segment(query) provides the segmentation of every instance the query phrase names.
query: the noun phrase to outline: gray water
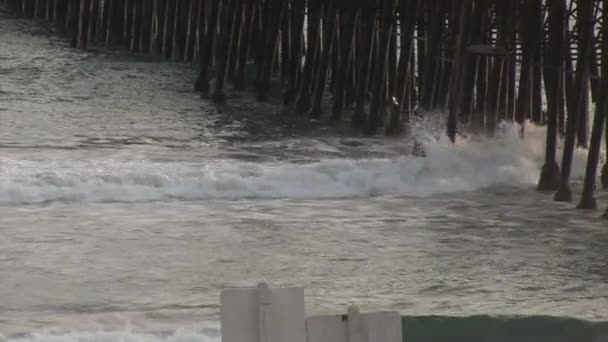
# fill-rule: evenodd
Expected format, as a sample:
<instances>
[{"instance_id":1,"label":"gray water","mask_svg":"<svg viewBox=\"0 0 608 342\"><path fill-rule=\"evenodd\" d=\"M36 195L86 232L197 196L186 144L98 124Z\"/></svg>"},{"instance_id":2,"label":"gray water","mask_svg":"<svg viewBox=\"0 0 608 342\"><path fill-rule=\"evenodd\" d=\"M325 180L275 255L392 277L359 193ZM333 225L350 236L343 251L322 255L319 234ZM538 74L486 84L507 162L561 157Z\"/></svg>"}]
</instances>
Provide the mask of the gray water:
<instances>
[{"instance_id":1,"label":"gray water","mask_svg":"<svg viewBox=\"0 0 608 342\"><path fill-rule=\"evenodd\" d=\"M0 16L0 284L0 336L36 336L47 341L48 331L110 331L115 340L125 339L120 331L197 331L196 340L217 339L217 330L203 330L217 325L219 292L227 286L249 286L265 280L272 286L305 286L308 313L342 312L353 302L365 310L396 310L406 315L549 315L608 321L608 224L595 212L576 211L573 204L558 204L534 190L543 156L544 129L530 125L523 141L518 138L516 126L504 125L495 139L476 137L455 144L427 139L427 158L411 157L411 139L360 138L336 127L298 117L274 104L256 104L246 93L230 99L230 105L219 109L191 91L196 71L190 66L100 50L87 52L70 49L64 40L46 32L46 27ZM575 152L574 188L579 193L585 154ZM423 138L438 135L441 120L420 123ZM608 196L600 191L598 199L605 209Z\"/></svg>"}]
</instances>

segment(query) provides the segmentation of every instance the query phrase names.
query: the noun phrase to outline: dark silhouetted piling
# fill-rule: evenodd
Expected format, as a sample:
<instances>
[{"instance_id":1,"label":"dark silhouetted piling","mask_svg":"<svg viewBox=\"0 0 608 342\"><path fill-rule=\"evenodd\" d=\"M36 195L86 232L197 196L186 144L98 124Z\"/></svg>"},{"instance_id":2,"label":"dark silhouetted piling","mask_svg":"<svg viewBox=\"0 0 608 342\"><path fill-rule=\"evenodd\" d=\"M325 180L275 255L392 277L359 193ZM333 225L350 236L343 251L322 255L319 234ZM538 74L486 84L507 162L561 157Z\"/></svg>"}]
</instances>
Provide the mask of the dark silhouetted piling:
<instances>
[{"instance_id":1,"label":"dark silhouetted piling","mask_svg":"<svg viewBox=\"0 0 608 342\"><path fill-rule=\"evenodd\" d=\"M573 198L569 184L575 146L589 148L583 195L579 208L596 208L593 194L600 160L602 135L608 133L606 118L607 68L606 0L445 1L441 0L55 0L0 0L0 4L17 16L52 22L67 36L72 47L86 49L90 46L103 46L180 62L195 62L199 68L194 90L208 98L213 84L212 100L219 105L229 101L231 91L253 91L259 101L266 101L276 94L271 88L281 88L284 106L294 106L294 113L309 114L312 118L336 121L349 120L354 129L367 134L397 135L410 131L411 117L425 118L438 115L445 122L447 137L455 142L459 130L493 134L501 121L516 122L523 131L527 121L547 127L545 158L538 185L540 191L556 191L556 201L569 201ZM558 139L561 135L565 140L561 165L557 164ZM608 166L607 162L601 169L601 184L608 189ZM596 109L590 138L588 126L590 109ZM331 115L323 115L323 108L331 108Z\"/></svg>"},{"instance_id":2,"label":"dark silhouetted piling","mask_svg":"<svg viewBox=\"0 0 608 342\"><path fill-rule=\"evenodd\" d=\"M605 96L598 96L589 149L585 177L582 198L577 208L581 209L593 210L598 208L597 202L593 194L595 189L597 170L599 162L602 138L605 128L605 120L607 108L608 94L608 22L604 20L601 31L602 31L603 41L601 54L602 62L601 78L599 88L599 93ZM608 10L608 0L604 0L604 10ZM592 24L590 24L588 29L592 29Z\"/></svg>"},{"instance_id":3,"label":"dark silhouetted piling","mask_svg":"<svg viewBox=\"0 0 608 342\"><path fill-rule=\"evenodd\" d=\"M562 103L561 99L563 92L563 75L564 33L565 28L564 26L566 15L566 5L565 0L550 0L548 4L548 16L549 34L548 43L545 48L546 69L544 73L547 92L547 131L545 157L545 163L542 168L539 182L538 189L542 191L555 191L559 189L560 171L556 155L557 151L558 117L561 110L560 106Z\"/></svg>"},{"instance_id":4,"label":"dark silhouetted piling","mask_svg":"<svg viewBox=\"0 0 608 342\"><path fill-rule=\"evenodd\" d=\"M576 96L575 105L569 108L567 124L567 129L562 161L560 186L555 196L555 201L566 202L572 201L572 192L569 184L576 138L579 132L578 128L581 122L581 114L585 109L585 102L587 98L584 93L588 90L587 85L589 81L589 60L585 58L581 58L577 63L576 70L574 95ZM581 32L579 33L578 56L588 56L592 50L592 37L591 33L593 29L593 0L580 0L579 6L582 6L579 19Z\"/></svg>"},{"instance_id":5,"label":"dark silhouetted piling","mask_svg":"<svg viewBox=\"0 0 608 342\"><path fill-rule=\"evenodd\" d=\"M312 87L313 88L312 97L312 105L310 114L313 119L320 119L322 116L322 110L321 105L323 94L327 81L327 74L334 46L336 31L336 15L335 0L326 0L326 1L323 7L323 14L324 20L323 25L324 31L322 37L322 51L317 64L316 73Z\"/></svg>"}]
</instances>

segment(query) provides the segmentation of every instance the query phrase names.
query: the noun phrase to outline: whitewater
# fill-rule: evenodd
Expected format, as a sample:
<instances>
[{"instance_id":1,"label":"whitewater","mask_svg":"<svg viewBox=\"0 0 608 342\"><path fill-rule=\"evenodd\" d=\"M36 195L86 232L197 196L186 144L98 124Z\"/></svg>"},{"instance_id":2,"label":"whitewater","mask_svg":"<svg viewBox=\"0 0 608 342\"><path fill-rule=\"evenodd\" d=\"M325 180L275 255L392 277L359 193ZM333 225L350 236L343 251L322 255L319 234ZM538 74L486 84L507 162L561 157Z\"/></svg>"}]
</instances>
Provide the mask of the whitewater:
<instances>
[{"instance_id":1,"label":"whitewater","mask_svg":"<svg viewBox=\"0 0 608 342\"><path fill-rule=\"evenodd\" d=\"M0 342L59 341L221 341L218 318L220 290L233 286L250 286L265 280L272 286L305 286L308 314L343 313L350 304L356 303L364 310L398 310L404 317L404 325L410 341L502 340L514 331L529 331L536 341L557 341L608 335L607 229L599 213L574 210L575 203L554 203L551 195L534 190L544 158L545 128L526 123L523 140L518 126L503 122L493 136L467 134L451 144L443 134L445 117L436 113L415 124L416 135L390 139L355 136L347 128L297 117L275 104L259 104L235 93L228 106L217 109L191 92L196 72L191 66L147 60L104 50L82 51L70 49L58 35L43 33L47 28L0 15L0 308ZM578 201L586 159L585 150L575 150L572 184ZM414 140L423 144L426 157L412 156ZM608 203L607 192L597 191L599 205ZM514 334L511 341L523 341L531 337Z\"/></svg>"},{"instance_id":2,"label":"whitewater","mask_svg":"<svg viewBox=\"0 0 608 342\"><path fill-rule=\"evenodd\" d=\"M291 198L302 199L364 197L382 195L431 196L436 194L476 190L494 186L532 187L538 180L540 168L544 161L544 128L527 126L525 140L520 138L517 125L503 124L496 136L491 138L473 138L469 141L460 140L456 145L450 144L445 137L437 142L431 139L423 145L427 154L425 158L417 158L410 154L388 158L329 158L311 162L299 161L252 162L235 159L206 158L202 161L194 162L189 160L161 162L130 156L109 156L102 159L82 157L76 160L69 154L61 157L28 159L5 157L0 158L0 194L0 204L30 204L54 201L71 202L115 202L258 198ZM576 152L573 178L580 181L583 175L586 156L582 149Z\"/></svg>"}]
</instances>

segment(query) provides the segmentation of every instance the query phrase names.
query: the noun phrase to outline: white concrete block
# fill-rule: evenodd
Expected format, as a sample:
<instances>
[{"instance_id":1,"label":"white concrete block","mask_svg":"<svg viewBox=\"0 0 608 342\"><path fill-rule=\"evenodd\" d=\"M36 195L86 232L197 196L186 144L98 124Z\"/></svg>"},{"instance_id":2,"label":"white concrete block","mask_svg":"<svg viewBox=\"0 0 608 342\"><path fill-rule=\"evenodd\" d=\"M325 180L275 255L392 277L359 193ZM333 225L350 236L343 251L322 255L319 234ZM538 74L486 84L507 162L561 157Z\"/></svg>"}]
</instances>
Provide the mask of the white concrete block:
<instances>
[{"instance_id":1,"label":"white concrete block","mask_svg":"<svg viewBox=\"0 0 608 342\"><path fill-rule=\"evenodd\" d=\"M362 321L365 334L363 342L403 342L401 318L398 312L378 312L374 313L364 314Z\"/></svg>"},{"instance_id":2,"label":"white concrete block","mask_svg":"<svg viewBox=\"0 0 608 342\"><path fill-rule=\"evenodd\" d=\"M348 327L348 342L365 342L366 340L364 336L363 323L363 318L358 307L356 306L351 306L348 310L348 319L347 323Z\"/></svg>"},{"instance_id":3,"label":"white concrete block","mask_svg":"<svg viewBox=\"0 0 608 342\"><path fill-rule=\"evenodd\" d=\"M245 288L227 289L221 293L221 329L223 342L306 342L306 330L305 323L306 319L303 288L289 288L269 289L265 284L261 284L256 288Z\"/></svg>"},{"instance_id":4,"label":"white concrete block","mask_svg":"<svg viewBox=\"0 0 608 342\"><path fill-rule=\"evenodd\" d=\"M348 336L349 334L347 321L342 319L342 315L327 315L323 316L319 316L309 317L306 322L306 325L308 342L348 342Z\"/></svg>"},{"instance_id":5,"label":"white concrete block","mask_svg":"<svg viewBox=\"0 0 608 342\"><path fill-rule=\"evenodd\" d=\"M259 342L257 291L255 288L243 289L230 289L222 292L220 301L221 305L221 325L222 341L227 342Z\"/></svg>"},{"instance_id":6,"label":"white concrete block","mask_svg":"<svg viewBox=\"0 0 608 342\"><path fill-rule=\"evenodd\" d=\"M308 342L402 342L402 328L400 315L396 312L387 312L367 313L361 314L356 307L351 307L348 312L348 319L343 319L341 315L317 316L309 317L306 324L307 330Z\"/></svg>"}]
</instances>

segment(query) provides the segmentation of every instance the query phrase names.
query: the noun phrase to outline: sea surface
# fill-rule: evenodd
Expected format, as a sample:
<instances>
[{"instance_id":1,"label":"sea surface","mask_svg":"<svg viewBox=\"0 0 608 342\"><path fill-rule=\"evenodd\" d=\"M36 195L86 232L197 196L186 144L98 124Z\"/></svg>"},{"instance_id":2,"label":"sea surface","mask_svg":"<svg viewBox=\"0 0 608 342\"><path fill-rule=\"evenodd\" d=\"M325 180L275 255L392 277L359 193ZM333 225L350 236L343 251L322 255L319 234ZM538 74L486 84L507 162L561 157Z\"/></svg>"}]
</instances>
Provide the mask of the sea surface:
<instances>
[{"instance_id":1,"label":"sea surface","mask_svg":"<svg viewBox=\"0 0 608 342\"><path fill-rule=\"evenodd\" d=\"M69 48L66 41L43 24L0 16L0 341L219 341L219 293L228 286L254 286L262 280L273 286L304 286L308 314L343 313L351 303L364 310L397 310L403 315L409 341L588 341L608 333L608 225L599 212L576 211L575 203L555 204L551 195L534 191L544 154L544 128L528 125L522 141L515 126L503 123L493 138L470 135L451 146L442 135L442 119L428 119L415 124L416 137L425 144L426 158L411 156L413 137L387 139L358 137L344 128L307 120L275 104L256 104L249 93L232 94L226 107L218 108L192 91L196 71L192 66L97 49L82 51ZM578 197L586 155L577 149L572 183ZM603 212L608 204L608 193L600 191L597 196Z\"/></svg>"}]
</instances>

